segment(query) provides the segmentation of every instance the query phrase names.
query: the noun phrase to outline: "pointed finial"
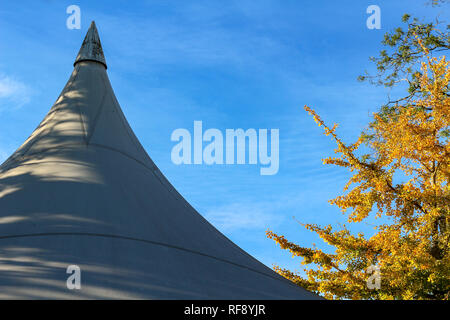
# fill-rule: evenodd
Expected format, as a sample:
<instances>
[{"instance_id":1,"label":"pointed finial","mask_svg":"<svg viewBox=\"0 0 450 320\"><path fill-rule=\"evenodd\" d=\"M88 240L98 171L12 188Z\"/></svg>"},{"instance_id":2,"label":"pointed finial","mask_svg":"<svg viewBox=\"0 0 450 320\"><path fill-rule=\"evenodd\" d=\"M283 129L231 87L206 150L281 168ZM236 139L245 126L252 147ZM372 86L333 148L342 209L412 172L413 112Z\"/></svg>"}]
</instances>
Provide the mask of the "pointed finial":
<instances>
[{"instance_id":1,"label":"pointed finial","mask_svg":"<svg viewBox=\"0 0 450 320\"><path fill-rule=\"evenodd\" d=\"M106 61L103 52L100 40L96 26L93 20L83 42L76 59L74 63L74 67L78 62L85 61L95 61L103 64L107 69Z\"/></svg>"}]
</instances>

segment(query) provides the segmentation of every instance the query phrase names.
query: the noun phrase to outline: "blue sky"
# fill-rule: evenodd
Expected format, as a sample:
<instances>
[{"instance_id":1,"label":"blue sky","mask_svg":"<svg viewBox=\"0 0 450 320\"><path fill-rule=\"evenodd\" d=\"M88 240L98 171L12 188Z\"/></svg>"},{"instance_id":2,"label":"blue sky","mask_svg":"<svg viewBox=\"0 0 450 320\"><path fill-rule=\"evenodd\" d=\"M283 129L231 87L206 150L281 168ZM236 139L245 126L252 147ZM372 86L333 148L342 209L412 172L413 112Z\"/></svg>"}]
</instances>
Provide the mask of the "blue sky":
<instances>
[{"instance_id":1,"label":"blue sky","mask_svg":"<svg viewBox=\"0 0 450 320\"><path fill-rule=\"evenodd\" d=\"M328 204L328 200L340 194L349 174L342 169L322 165L321 159L333 154L334 143L325 136L303 109L304 104L314 108L328 123L339 122L338 134L346 141L353 141L370 120L370 114L386 101L388 90L355 80L365 70L375 70L368 58L379 53L384 33L400 25L401 16L405 13L429 20L439 14L443 21L448 17L443 8L425 6L426 0L366 1L360 0L324 1L265 0L193 1L85 1L35 0L31 1L0 1L0 163L27 138L49 110L70 76L74 60L91 20L95 20L100 34L113 88L125 114L147 152L180 193L204 216L238 245L270 267L275 263L296 270L302 269L298 259L293 259L264 236L268 228L305 247L314 243L326 249L314 234L304 230L295 220L307 223L332 224L346 222L339 209ZM178 128L186 128L192 132L194 120L202 120L204 129L264 128L280 130L280 168L277 175L261 177L258 165L174 165L170 156L175 143L170 140L171 133ZM66 29L66 8L73 3L81 7L81 30ZM366 26L366 7L376 3L381 9L381 30L369 30ZM373 227L367 222L360 229L369 232Z\"/></svg>"}]
</instances>

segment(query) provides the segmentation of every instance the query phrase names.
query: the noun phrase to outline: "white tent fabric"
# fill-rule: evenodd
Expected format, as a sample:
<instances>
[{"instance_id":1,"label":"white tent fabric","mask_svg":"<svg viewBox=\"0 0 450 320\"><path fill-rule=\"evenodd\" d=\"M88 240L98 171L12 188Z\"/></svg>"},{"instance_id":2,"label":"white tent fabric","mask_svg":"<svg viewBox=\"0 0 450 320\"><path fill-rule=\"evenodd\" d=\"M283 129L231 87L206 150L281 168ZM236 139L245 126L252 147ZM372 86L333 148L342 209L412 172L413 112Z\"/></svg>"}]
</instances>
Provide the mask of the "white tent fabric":
<instances>
[{"instance_id":1,"label":"white tent fabric","mask_svg":"<svg viewBox=\"0 0 450 320\"><path fill-rule=\"evenodd\" d=\"M132 131L116 99L106 72L106 64L95 25L93 22L75 62L73 72L61 94L45 118L23 145L0 167L0 298L36 299L41 298L66 298L199 299L317 299L320 298L283 278L239 248L211 225L176 191L151 160ZM65 283L70 275L65 272L69 265L78 265L81 270L81 289L69 290Z\"/></svg>"}]
</instances>

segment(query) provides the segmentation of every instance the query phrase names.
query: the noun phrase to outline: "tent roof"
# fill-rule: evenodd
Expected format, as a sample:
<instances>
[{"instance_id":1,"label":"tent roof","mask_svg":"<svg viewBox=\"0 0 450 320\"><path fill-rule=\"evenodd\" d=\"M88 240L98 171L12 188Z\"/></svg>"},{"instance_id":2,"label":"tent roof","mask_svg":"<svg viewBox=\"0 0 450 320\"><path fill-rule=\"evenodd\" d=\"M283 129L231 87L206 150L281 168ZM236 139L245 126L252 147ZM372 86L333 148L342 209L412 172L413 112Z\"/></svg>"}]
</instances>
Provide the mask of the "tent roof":
<instances>
[{"instance_id":1,"label":"tent roof","mask_svg":"<svg viewBox=\"0 0 450 320\"><path fill-rule=\"evenodd\" d=\"M115 96L106 72L106 65L96 27L92 23L75 62L74 69L65 87L45 118L31 135L7 161L0 166L0 267L7 265L0 271L0 298L145 298L168 299L315 299L319 297L285 279L252 257L232 242L210 224L176 191L147 154L130 127ZM68 265L78 265L82 272L82 290L68 290L66 286L66 269Z\"/></svg>"}]
</instances>

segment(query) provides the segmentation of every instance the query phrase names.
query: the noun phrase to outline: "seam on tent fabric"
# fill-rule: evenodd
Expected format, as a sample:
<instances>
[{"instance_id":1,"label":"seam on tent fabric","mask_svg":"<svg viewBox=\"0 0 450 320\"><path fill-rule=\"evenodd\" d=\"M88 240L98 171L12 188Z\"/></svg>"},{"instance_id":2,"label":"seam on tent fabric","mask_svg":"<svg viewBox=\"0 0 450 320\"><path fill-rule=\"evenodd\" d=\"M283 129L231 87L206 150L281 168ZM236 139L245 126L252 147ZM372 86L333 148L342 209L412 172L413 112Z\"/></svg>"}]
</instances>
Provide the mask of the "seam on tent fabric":
<instances>
[{"instance_id":1,"label":"seam on tent fabric","mask_svg":"<svg viewBox=\"0 0 450 320\"><path fill-rule=\"evenodd\" d=\"M27 154L29 151L39 139L43 134L43 132L42 132L37 136L35 137L33 141L30 141L30 145L26 147L26 149L17 157L23 159ZM63 91L60 96L64 96L73 86L77 79L80 72L79 71L79 67L76 68L76 73L73 80L70 84L70 85L66 87ZM60 111L61 107L56 107L53 113L48 120L49 121L54 118L59 111ZM53 129L55 124L53 124L48 130L45 134L51 133Z\"/></svg>"},{"instance_id":2,"label":"seam on tent fabric","mask_svg":"<svg viewBox=\"0 0 450 320\"><path fill-rule=\"evenodd\" d=\"M79 101L78 103L75 103L76 108L78 112L79 117L79 121L83 135L83 139L85 142L86 145L87 143L86 136L87 138L87 136L85 127L83 121L83 117L81 113L80 105Z\"/></svg>"},{"instance_id":3,"label":"seam on tent fabric","mask_svg":"<svg viewBox=\"0 0 450 320\"><path fill-rule=\"evenodd\" d=\"M107 93L106 87L104 81L102 82L103 86L103 95L99 106L93 122L91 132L88 134L86 134L86 144L90 145L89 144L91 139L95 131L97 124L99 117L100 119L100 114L101 114L104 107L106 95ZM103 74L101 74L102 79L103 78ZM81 115L81 111L80 109L80 113Z\"/></svg>"},{"instance_id":4,"label":"seam on tent fabric","mask_svg":"<svg viewBox=\"0 0 450 320\"><path fill-rule=\"evenodd\" d=\"M181 247L160 242L149 240L117 235L108 234L86 233L79 233L76 232L72 233L45 233L25 234L4 236L0 236L0 240L18 238L34 237L57 236L87 236L109 238L114 238L126 240L136 241L170 248L180 250L210 258L219 261L223 262L239 267L243 268L248 270L271 278L275 280L284 282L294 286L297 286L293 283L290 283L289 281L282 278L278 278L268 274L240 264L224 259L217 257L204 253Z\"/></svg>"},{"instance_id":5,"label":"seam on tent fabric","mask_svg":"<svg viewBox=\"0 0 450 320\"><path fill-rule=\"evenodd\" d=\"M98 147L99 148L103 148L121 154L134 161L138 163L151 172L160 183L169 193L173 197L177 200L179 200L177 196L161 179L156 173L156 167L148 167L145 163L126 153L118 149L107 146L94 143L90 143L88 146ZM27 154L26 156L28 157L55 149L69 148L73 146L82 146L87 144L81 143L70 143L72 144L63 145L55 147L44 149L37 152ZM11 166L17 161L12 161L9 165L5 167L5 171L9 170L10 166ZM22 160L27 159L23 155ZM22 166L18 165L17 167Z\"/></svg>"},{"instance_id":6,"label":"seam on tent fabric","mask_svg":"<svg viewBox=\"0 0 450 320\"><path fill-rule=\"evenodd\" d=\"M153 172L153 168L148 166L143 162L128 154L118 149L107 146L94 143L92 143L88 145L90 146L97 147L107 149L121 154L137 162L143 166L147 169ZM53 147L43 149L26 155L28 157L42 153L43 153L56 149L65 149L63 148L69 149L72 147L81 146L85 146L85 144L83 143L71 143L69 144L61 145ZM25 156L23 160L27 160ZM18 165L17 167L18 167L22 165ZM38 163L40 162L35 162Z\"/></svg>"}]
</instances>

